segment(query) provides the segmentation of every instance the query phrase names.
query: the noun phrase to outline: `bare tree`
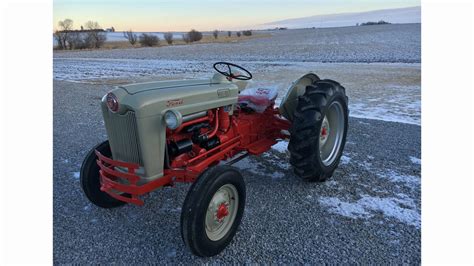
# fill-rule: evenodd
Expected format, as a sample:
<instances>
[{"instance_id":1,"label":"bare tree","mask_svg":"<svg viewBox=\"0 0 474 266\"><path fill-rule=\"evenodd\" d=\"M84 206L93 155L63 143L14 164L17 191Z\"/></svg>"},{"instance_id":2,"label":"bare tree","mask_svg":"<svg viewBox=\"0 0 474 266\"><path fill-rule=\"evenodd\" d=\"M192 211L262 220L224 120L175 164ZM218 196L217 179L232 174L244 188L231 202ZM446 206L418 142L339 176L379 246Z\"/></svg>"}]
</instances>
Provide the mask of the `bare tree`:
<instances>
[{"instance_id":1,"label":"bare tree","mask_svg":"<svg viewBox=\"0 0 474 266\"><path fill-rule=\"evenodd\" d=\"M69 19L64 19L66 20L60 21L58 23L59 26L62 30L67 31L71 31L73 28L73 20Z\"/></svg>"},{"instance_id":2,"label":"bare tree","mask_svg":"<svg viewBox=\"0 0 474 266\"><path fill-rule=\"evenodd\" d=\"M87 42L89 45L89 47L96 48L100 48L106 40L106 34L97 22L92 21L88 21L87 23L86 21L85 28L86 26L88 36L87 37Z\"/></svg>"},{"instance_id":3,"label":"bare tree","mask_svg":"<svg viewBox=\"0 0 474 266\"><path fill-rule=\"evenodd\" d=\"M241 36L241 32L239 31L240 32L236 32L237 37L240 37Z\"/></svg>"},{"instance_id":4,"label":"bare tree","mask_svg":"<svg viewBox=\"0 0 474 266\"><path fill-rule=\"evenodd\" d=\"M61 49L67 49L69 45L69 49L72 49L69 44L69 41L70 33L73 29L73 21L70 19L66 19L62 21L59 21L58 24L59 30L56 31L54 35L58 44L58 48Z\"/></svg>"},{"instance_id":5,"label":"bare tree","mask_svg":"<svg viewBox=\"0 0 474 266\"><path fill-rule=\"evenodd\" d=\"M169 45L171 45L173 41L173 33L171 32L168 32L164 33L164 38Z\"/></svg>"},{"instance_id":6,"label":"bare tree","mask_svg":"<svg viewBox=\"0 0 474 266\"><path fill-rule=\"evenodd\" d=\"M58 30L57 29L54 33L54 37L56 41L57 49L65 49L64 44L63 37L63 33Z\"/></svg>"},{"instance_id":7,"label":"bare tree","mask_svg":"<svg viewBox=\"0 0 474 266\"><path fill-rule=\"evenodd\" d=\"M217 39L218 37L219 30L218 32L218 30L214 30L213 33L214 38Z\"/></svg>"},{"instance_id":8,"label":"bare tree","mask_svg":"<svg viewBox=\"0 0 474 266\"><path fill-rule=\"evenodd\" d=\"M142 46L146 46L150 47L155 46L159 44L159 37L155 35L143 33L139 36L139 42L141 45Z\"/></svg>"},{"instance_id":9,"label":"bare tree","mask_svg":"<svg viewBox=\"0 0 474 266\"><path fill-rule=\"evenodd\" d=\"M129 31L124 31L123 34L125 38L129 41L131 45L135 45L136 41L137 43L138 38L136 34L130 29Z\"/></svg>"},{"instance_id":10,"label":"bare tree","mask_svg":"<svg viewBox=\"0 0 474 266\"><path fill-rule=\"evenodd\" d=\"M87 41L87 33L83 31L74 31L70 33L69 41L71 49L84 49L89 48Z\"/></svg>"},{"instance_id":11,"label":"bare tree","mask_svg":"<svg viewBox=\"0 0 474 266\"><path fill-rule=\"evenodd\" d=\"M229 38L230 37L231 37L232 32L230 31L227 32Z\"/></svg>"}]
</instances>

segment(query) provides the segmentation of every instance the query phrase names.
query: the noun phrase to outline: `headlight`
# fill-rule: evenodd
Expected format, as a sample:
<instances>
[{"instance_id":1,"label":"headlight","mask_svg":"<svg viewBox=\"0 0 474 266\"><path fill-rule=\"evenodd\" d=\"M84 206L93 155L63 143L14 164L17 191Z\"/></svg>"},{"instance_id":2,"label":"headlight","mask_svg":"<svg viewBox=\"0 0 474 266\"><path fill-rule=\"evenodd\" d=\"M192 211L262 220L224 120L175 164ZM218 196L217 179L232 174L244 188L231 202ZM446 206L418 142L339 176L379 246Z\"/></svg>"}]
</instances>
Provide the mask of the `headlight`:
<instances>
[{"instance_id":1,"label":"headlight","mask_svg":"<svg viewBox=\"0 0 474 266\"><path fill-rule=\"evenodd\" d=\"M106 103L110 111L114 112L114 113L118 111L119 109L119 103L117 98L114 94L109 92L106 96Z\"/></svg>"},{"instance_id":2,"label":"headlight","mask_svg":"<svg viewBox=\"0 0 474 266\"><path fill-rule=\"evenodd\" d=\"M165 122L168 128L172 130L173 130L179 127L182 123L182 116L178 111L174 110L168 110L164 115Z\"/></svg>"}]
</instances>

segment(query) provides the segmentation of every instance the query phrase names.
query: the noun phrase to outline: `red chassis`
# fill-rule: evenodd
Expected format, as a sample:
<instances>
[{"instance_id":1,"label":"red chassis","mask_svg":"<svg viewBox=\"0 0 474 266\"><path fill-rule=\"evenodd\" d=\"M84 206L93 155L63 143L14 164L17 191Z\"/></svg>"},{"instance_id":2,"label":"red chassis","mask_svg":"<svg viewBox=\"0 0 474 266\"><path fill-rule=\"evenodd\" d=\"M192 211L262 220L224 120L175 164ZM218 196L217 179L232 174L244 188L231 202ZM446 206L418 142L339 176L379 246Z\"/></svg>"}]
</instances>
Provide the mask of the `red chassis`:
<instances>
[{"instance_id":1,"label":"red chassis","mask_svg":"<svg viewBox=\"0 0 474 266\"><path fill-rule=\"evenodd\" d=\"M138 197L160 187L172 185L176 182L192 182L205 170L210 166L216 165L220 161L230 159L243 152L253 155L257 155L269 150L278 140L290 137L282 133L282 130L289 130L290 122L280 116L277 108L269 107L263 113L249 112L242 110L235 110L231 116L222 108L208 111L207 116L188 121L175 130L167 130L167 143L184 139L190 139L192 134L183 131L184 127L203 122L207 122L212 125L211 129L200 129L202 134L206 134L208 139L217 136L220 144L208 150L202 148L197 144L193 144L191 151L170 158L167 166L162 177L139 186L140 176L135 173L140 166L134 163L129 163L110 159L96 150L95 152L98 158L97 163L100 169L101 190L119 200L143 206L144 202ZM120 166L120 170L115 169Z\"/></svg>"}]
</instances>

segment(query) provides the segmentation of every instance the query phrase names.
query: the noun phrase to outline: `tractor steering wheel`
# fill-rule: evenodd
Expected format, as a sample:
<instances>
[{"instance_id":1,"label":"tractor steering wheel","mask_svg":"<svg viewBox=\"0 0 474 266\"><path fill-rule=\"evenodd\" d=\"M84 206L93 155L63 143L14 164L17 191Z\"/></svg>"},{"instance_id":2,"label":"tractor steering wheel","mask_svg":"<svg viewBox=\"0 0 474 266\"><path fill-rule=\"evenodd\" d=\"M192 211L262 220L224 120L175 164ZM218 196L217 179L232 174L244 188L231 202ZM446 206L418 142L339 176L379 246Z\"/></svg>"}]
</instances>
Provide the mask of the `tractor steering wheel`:
<instances>
[{"instance_id":1,"label":"tractor steering wheel","mask_svg":"<svg viewBox=\"0 0 474 266\"><path fill-rule=\"evenodd\" d=\"M227 79L232 80L230 79L244 80L248 80L252 79L252 75L249 71L242 67L232 63L224 62L216 62L213 66L214 69L219 73L227 77ZM239 71L235 72L232 71L232 68L243 71L245 73L240 73Z\"/></svg>"}]
</instances>

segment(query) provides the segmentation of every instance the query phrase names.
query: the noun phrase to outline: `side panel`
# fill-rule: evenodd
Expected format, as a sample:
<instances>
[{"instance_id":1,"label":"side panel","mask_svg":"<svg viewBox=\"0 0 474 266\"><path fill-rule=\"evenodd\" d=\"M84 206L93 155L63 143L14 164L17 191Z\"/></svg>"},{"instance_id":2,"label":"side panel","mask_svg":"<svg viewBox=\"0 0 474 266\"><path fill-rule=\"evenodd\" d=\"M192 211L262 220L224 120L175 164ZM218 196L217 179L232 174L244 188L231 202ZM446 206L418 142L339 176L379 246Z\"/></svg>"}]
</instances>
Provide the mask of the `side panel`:
<instances>
[{"instance_id":1,"label":"side panel","mask_svg":"<svg viewBox=\"0 0 474 266\"><path fill-rule=\"evenodd\" d=\"M138 137L145 170L145 179L149 181L163 176L164 159L166 136L165 125L161 115L157 115L155 116L150 116L142 118L137 118Z\"/></svg>"}]
</instances>

